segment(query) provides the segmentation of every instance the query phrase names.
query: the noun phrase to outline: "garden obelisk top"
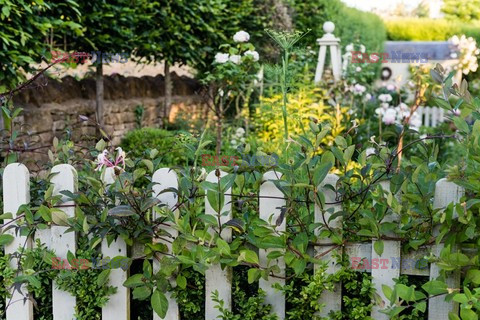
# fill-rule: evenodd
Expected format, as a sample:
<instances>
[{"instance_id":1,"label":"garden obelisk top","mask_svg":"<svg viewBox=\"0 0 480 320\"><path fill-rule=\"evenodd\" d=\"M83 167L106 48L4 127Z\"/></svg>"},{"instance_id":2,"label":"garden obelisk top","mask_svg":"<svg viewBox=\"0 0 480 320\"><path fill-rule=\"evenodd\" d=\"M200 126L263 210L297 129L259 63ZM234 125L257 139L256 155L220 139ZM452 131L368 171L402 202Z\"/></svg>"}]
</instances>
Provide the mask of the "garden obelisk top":
<instances>
[{"instance_id":1,"label":"garden obelisk top","mask_svg":"<svg viewBox=\"0 0 480 320\"><path fill-rule=\"evenodd\" d=\"M321 79L323 74L326 56L327 47L330 47L330 54L331 58L332 70L335 81L340 80L341 74L341 58L340 39L335 37L333 33L335 26L333 22L328 21L323 24L323 29L325 33L322 38L316 40L320 46L317 66L315 76L315 84L319 83Z\"/></svg>"}]
</instances>

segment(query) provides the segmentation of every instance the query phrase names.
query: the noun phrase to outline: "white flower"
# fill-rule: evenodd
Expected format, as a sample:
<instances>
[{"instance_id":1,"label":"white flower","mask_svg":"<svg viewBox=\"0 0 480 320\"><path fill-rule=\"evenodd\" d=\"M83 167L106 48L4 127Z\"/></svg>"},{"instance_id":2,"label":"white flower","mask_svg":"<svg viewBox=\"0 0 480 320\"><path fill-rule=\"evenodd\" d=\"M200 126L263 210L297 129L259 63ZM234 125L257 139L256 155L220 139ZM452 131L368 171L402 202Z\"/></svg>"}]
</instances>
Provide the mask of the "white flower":
<instances>
[{"instance_id":1,"label":"white flower","mask_svg":"<svg viewBox=\"0 0 480 320\"><path fill-rule=\"evenodd\" d=\"M250 38L250 36L247 32L243 31L239 31L233 36L233 40L236 42L248 42Z\"/></svg>"},{"instance_id":2,"label":"white flower","mask_svg":"<svg viewBox=\"0 0 480 320\"><path fill-rule=\"evenodd\" d=\"M389 125L395 123L396 118L397 114L395 110L391 108L389 109L387 109L383 116L383 117L382 121L387 125Z\"/></svg>"},{"instance_id":3,"label":"white flower","mask_svg":"<svg viewBox=\"0 0 480 320\"><path fill-rule=\"evenodd\" d=\"M360 45L360 51L363 53L365 53L366 49L364 45Z\"/></svg>"},{"instance_id":4,"label":"white flower","mask_svg":"<svg viewBox=\"0 0 480 320\"><path fill-rule=\"evenodd\" d=\"M357 84L354 85L353 90L354 94L357 95L361 95L366 91L366 87L357 83Z\"/></svg>"},{"instance_id":5,"label":"white flower","mask_svg":"<svg viewBox=\"0 0 480 320\"><path fill-rule=\"evenodd\" d=\"M217 53L215 56L215 62L221 64L226 63L229 59L229 54L225 53Z\"/></svg>"},{"instance_id":6,"label":"white flower","mask_svg":"<svg viewBox=\"0 0 480 320\"><path fill-rule=\"evenodd\" d=\"M241 137L245 134L245 130L241 127L239 127L236 131L236 136Z\"/></svg>"},{"instance_id":7,"label":"white flower","mask_svg":"<svg viewBox=\"0 0 480 320\"><path fill-rule=\"evenodd\" d=\"M241 62L241 56L239 55L231 55L229 58L230 61L236 64L240 64Z\"/></svg>"},{"instance_id":8,"label":"white flower","mask_svg":"<svg viewBox=\"0 0 480 320\"><path fill-rule=\"evenodd\" d=\"M388 102L392 101L392 96L389 94L380 94L379 96L379 100L383 102Z\"/></svg>"},{"instance_id":9,"label":"white flower","mask_svg":"<svg viewBox=\"0 0 480 320\"><path fill-rule=\"evenodd\" d=\"M233 139L230 141L231 145L236 146L237 145L237 141L234 139Z\"/></svg>"},{"instance_id":10,"label":"white flower","mask_svg":"<svg viewBox=\"0 0 480 320\"><path fill-rule=\"evenodd\" d=\"M380 105L383 110L385 110L389 108L391 106L389 104L384 102L385 103L381 103Z\"/></svg>"},{"instance_id":11,"label":"white flower","mask_svg":"<svg viewBox=\"0 0 480 320\"><path fill-rule=\"evenodd\" d=\"M356 67L356 72L361 72L362 70L362 68L360 67Z\"/></svg>"},{"instance_id":12,"label":"white flower","mask_svg":"<svg viewBox=\"0 0 480 320\"><path fill-rule=\"evenodd\" d=\"M253 59L253 61L258 61L259 59L259 53L257 51L251 50L249 50L244 53L245 56L251 56Z\"/></svg>"},{"instance_id":13,"label":"white flower","mask_svg":"<svg viewBox=\"0 0 480 320\"><path fill-rule=\"evenodd\" d=\"M386 86L387 90L392 91L396 90L395 89L395 85L391 84L389 84Z\"/></svg>"},{"instance_id":14,"label":"white flower","mask_svg":"<svg viewBox=\"0 0 480 320\"><path fill-rule=\"evenodd\" d=\"M415 112L411 117L409 121L410 127L412 129L418 131L418 130L422 124L422 120L421 116L417 113Z\"/></svg>"},{"instance_id":15,"label":"white flower","mask_svg":"<svg viewBox=\"0 0 480 320\"><path fill-rule=\"evenodd\" d=\"M456 52L452 52L450 55L450 56L452 59L456 59L458 56Z\"/></svg>"},{"instance_id":16,"label":"white flower","mask_svg":"<svg viewBox=\"0 0 480 320\"><path fill-rule=\"evenodd\" d=\"M368 101L371 100L372 96L370 93L368 93L365 95L365 99Z\"/></svg>"},{"instance_id":17,"label":"white flower","mask_svg":"<svg viewBox=\"0 0 480 320\"><path fill-rule=\"evenodd\" d=\"M347 52L350 52L354 50L354 47L352 43L351 43L347 45L345 49Z\"/></svg>"}]
</instances>

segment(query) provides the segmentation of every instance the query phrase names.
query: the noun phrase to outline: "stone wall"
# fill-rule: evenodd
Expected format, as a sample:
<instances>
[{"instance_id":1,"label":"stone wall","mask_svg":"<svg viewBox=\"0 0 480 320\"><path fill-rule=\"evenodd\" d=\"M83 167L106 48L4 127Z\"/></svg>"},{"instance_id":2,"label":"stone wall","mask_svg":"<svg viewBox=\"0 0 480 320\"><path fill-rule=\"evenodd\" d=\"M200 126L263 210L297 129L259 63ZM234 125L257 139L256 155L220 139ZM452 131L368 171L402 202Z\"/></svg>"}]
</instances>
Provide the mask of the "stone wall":
<instances>
[{"instance_id":1,"label":"stone wall","mask_svg":"<svg viewBox=\"0 0 480 320\"><path fill-rule=\"evenodd\" d=\"M39 137L41 145L50 145L54 136L61 137L67 129L71 132L74 140L80 139L84 136L95 136L95 81L92 77L78 80L68 76L59 81L50 79L38 87L24 90L12 99L16 106L24 109L22 122L26 124L23 129ZM154 77L146 76L139 78L114 75L104 77L104 86L105 130L112 139L113 144L118 144L125 133L135 128L138 122L135 112L138 106L142 106L144 111L142 126L157 127L161 122L164 103L164 79L162 75ZM199 83L193 79L172 74L173 88L173 96L172 115L186 112L193 117L202 114L203 107L202 100L199 94L201 87ZM80 115L88 117L90 121L81 121Z\"/></svg>"}]
</instances>

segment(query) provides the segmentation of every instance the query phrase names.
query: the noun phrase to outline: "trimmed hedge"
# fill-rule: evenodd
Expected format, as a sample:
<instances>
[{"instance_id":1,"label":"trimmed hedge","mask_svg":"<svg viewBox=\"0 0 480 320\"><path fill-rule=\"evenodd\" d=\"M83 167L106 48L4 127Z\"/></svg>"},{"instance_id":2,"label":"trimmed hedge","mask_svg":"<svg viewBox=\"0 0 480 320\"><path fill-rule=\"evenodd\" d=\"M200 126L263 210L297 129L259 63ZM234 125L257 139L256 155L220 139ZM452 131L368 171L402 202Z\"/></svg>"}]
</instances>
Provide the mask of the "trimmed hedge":
<instances>
[{"instance_id":1,"label":"trimmed hedge","mask_svg":"<svg viewBox=\"0 0 480 320\"><path fill-rule=\"evenodd\" d=\"M180 165L185 158L183 151L182 153L181 147L177 145L175 137L176 133L175 131L170 131L154 128L141 128L143 129L138 129L128 132L122 140L120 145L125 152L127 152L130 157L141 157L146 155L145 152L155 148L159 151L158 156L161 157L161 163L164 165Z\"/></svg>"},{"instance_id":2,"label":"trimmed hedge","mask_svg":"<svg viewBox=\"0 0 480 320\"><path fill-rule=\"evenodd\" d=\"M441 19L417 18L398 18L390 20L384 21L386 26L388 39L395 41L445 41L454 35L459 35L464 34L472 37L479 42L480 40L480 22L468 23L468 24L456 21Z\"/></svg>"},{"instance_id":3,"label":"trimmed hedge","mask_svg":"<svg viewBox=\"0 0 480 320\"><path fill-rule=\"evenodd\" d=\"M309 28L312 30L303 43L308 43L311 47L316 47L316 39L321 37L324 34L323 27L324 22L331 21L335 23L336 27L334 34L340 38L343 46L358 40L365 45L368 51L373 52L378 51L383 49L383 43L386 39L386 30L382 20L377 15L348 7L339 0L312 0L308 1L300 0L290 0L290 5L293 11L293 18L296 30L305 30Z\"/></svg>"}]
</instances>

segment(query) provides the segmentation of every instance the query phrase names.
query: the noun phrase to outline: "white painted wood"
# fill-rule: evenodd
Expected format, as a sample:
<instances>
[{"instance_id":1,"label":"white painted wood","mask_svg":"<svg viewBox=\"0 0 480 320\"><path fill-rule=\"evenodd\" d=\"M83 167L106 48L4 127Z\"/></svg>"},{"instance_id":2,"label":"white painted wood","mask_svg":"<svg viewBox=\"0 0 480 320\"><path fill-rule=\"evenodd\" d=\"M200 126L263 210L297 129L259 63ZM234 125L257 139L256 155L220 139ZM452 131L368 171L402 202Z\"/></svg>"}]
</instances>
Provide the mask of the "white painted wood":
<instances>
[{"instance_id":1,"label":"white painted wood","mask_svg":"<svg viewBox=\"0 0 480 320\"><path fill-rule=\"evenodd\" d=\"M326 50L327 50L326 46L322 45L321 45L319 49L319 53L316 70L314 82L316 84L318 84L321 80L323 74L325 62L326 54Z\"/></svg>"},{"instance_id":2,"label":"white painted wood","mask_svg":"<svg viewBox=\"0 0 480 320\"><path fill-rule=\"evenodd\" d=\"M377 240L372 240L372 248L371 252L372 262L377 261L381 265L377 268L372 268L372 278L373 285L377 292L385 303L387 307L390 303L383 293L382 285L386 285L390 287L393 287L395 283L393 279L400 277L400 268L392 268L386 267L386 259L400 259L401 248L401 244L399 241L387 240L383 240L384 248L382 255L378 255L374 249L374 245ZM372 318L379 320L388 320L389 318L387 315L380 312L383 308L375 304L372 308ZM382 181L380 183L384 192L390 192L390 181ZM388 215L382 220L386 222L394 222L398 219L397 215ZM392 237L395 234L391 234Z\"/></svg>"},{"instance_id":3,"label":"white painted wood","mask_svg":"<svg viewBox=\"0 0 480 320\"><path fill-rule=\"evenodd\" d=\"M165 204L170 210L174 210L178 202L178 197L177 193L171 191L162 193L161 192L167 189L172 188L178 190L178 179L175 171L168 168L161 168L155 172L152 178L152 182L156 184L153 187L153 196L160 200L160 204ZM167 299L169 303L169 307L165 319L178 320L180 319L180 314L177 302L172 296L171 292L166 292ZM178 231L175 229L169 226L162 225L161 228L166 231L171 235L170 241L173 241L178 235ZM158 271L160 267L157 259L153 259L153 265L154 273ZM160 240L153 240L164 243L168 248L169 252L171 252L172 248L171 242ZM161 319L154 311L153 319L157 320ZM175 279L171 278L170 282L172 286L176 285ZM176 221L168 221L164 222L174 224ZM179 214L179 210L175 210L174 214ZM157 218L157 214L153 212L154 218Z\"/></svg>"},{"instance_id":4,"label":"white painted wood","mask_svg":"<svg viewBox=\"0 0 480 320\"><path fill-rule=\"evenodd\" d=\"M431 110L431 127L435 127L437 126L438 118L438 107L433 107Z\"/></svg>"},{"instance_id":5,"label":"white painted wood","mask_svg":"<svg viewBox=\"0 0 480 320\"><path fill-rule=\"evenodd\" d=\"M341 61L339 64L339 60L341 55L339 57L339 50L338 46L332 46L334 45L330 46L330 50L332 66L332 70L335 81L339 81L341 76Z\"/></svg>"},{"instance_id":6,"label":"white painted wood","mask_svg":"<svg viewBox=\"0 0 480 320\"><path fill-rule=\"evenodd\" d=\"M30 202L30 183L29 170L22 164L14 163L8 165L5 169L3 175L3 197L4 213L12 213L13 218L16 218L16 214L20 206ZM24 300L27 294L27 290L26 286L22 286L21 290L23 295L17 291L9 290L12 294L12 298L7 298L6 303L7 308L6 315L7 320L33 320L33 305L31 300ZM14 236L14 240L9 244L5 246L5 254L12 254L20 248L31 248L32 243L31 239L19 234L15 234L15 229L9 229L3 233ZM17 259L12 259L9 264L12 268L17 269L18 263ZM11 223L12 219L5 219L3 224L16 225L16 221Z\"/></svg>"},{"instance_id":7,"label":"white painted wood","mask_svg":"<svg viewBox=\"0 0 480 320\"><path fill-rule=\"evenodd\" d=\"M271 225L278 233L284 233L286 226L286 216L277 228L275 224L281 213L281 207L285 207L286 201L282 192L275 185L271 180L278 180L282 177L280 173L273 171L269 171L264 174L262 180L264 181L260 187L259 195L260 199L259 206L259 214L260 218L266 221L271 221ZM263 279L259 279L259 287L266 292L265 303L272 305L272 313L276 314L279 319L285 319L285 298L282 292L272 287L275 284L285 285L285 280L280 278L269 277L267 281ZM268 263L267 255L272 249L259 249L259 257L260 265L265 268L276 264L280 268L280 272L274 275L285 278L285 262L283 256ZM262 196L276 197L278 198L262 198Z\"/></svg>"},{"instance_id":8,"label":"white painted wood","mask_svg":"<svg viewBox=\"0 0 480 320\"><path fill-rule=\"evenodd\" d=\"M128 271L121 268L116 269L111 269L109 279L109 284L117 288L117 292L109 297L109 300L103 308L102 306L102 319L106 320L110 319L121 320L130 320L130 292L129 288L124 287L123 284L128 278ZM107 239L103 239L101 245L101 249L104 259L108 258L112 259L116 256L127 256L127 246L124 240L120 238L118 238L109 245ZM107 187L115 182L115 172L113 167L107 167L102 174L102 179Z\"/></svg>"},{"instance_id":9,"label":"white painted wood","mask_svg":"<svg viewBox=\"0 0 480 320\"><path fill-rule=\"evenodd\" d=\"M464 192L463 188L443 178L436 183L434 202L434 208L445 208L450 203L458 203ZM429 314L429 319L442 320L449 320L448 313L453 312L458 315L459 309L458 303L452 302L444 302L445 296L440 296L429 299L429 306L428 310ZM460 272L454 272L445 280L449 288L459 288L460 284ZM430 280L436 279L440 273L440 268L433 263L430 268ZM440 244L432 246L432 253L438 257L445 244L440 243ZM439 231L438 226L434 230L434 235L438 235ZM456 218L457 214L454 214L454 218ZM451 250L455 250L458 248L454 248Z\"/></svg>"},{"instance_id":10,"label":"white painted wood","mask_svg":"<svg viewBox=\"0 0 480 320\"><path fill-rule=\"evenodd\" d=\"M54 186L53 195L59 195L61 191L67 191L76 192L77 188L77 175L76 171L71 165L65 164L55 165L51 170L52 174L57 173L50 179ZM76 299L69 293L58 289L54 280L53 287L53 320L69 320L74 318ZM65 233L67 226L51 226L51 249L55 251L57 257L66 259L68 251L75 253L76 247L76 238L74 232ZM64 195L62 205L67 207L58 208L66 213L67 217L73 217L75 213L74 201L67 201Z\"/></svg>"},{"instance_id":11,"label":"white painted wood","mask_svg":"<svg viewBox=\"0 0 480 320\"><path fill-rule=\"evenodd\" d=\"M424 126L429 127L431 126L430 122L431 116L431 109L429 106L428 108L424 108Z\"/></svg>"},{"instance_id":12,"label":"white painted wood","mask_svg":"<svg viewBox=\"0 0 480 320\"><path fill-rule=\"evenodd\" d=\"M331 215L334 213L342 210L341 202L340 204L326 204L324 210L317 204L315 204L315 223L320 223L324 225L321 230L327 229L338 230L332 232L338 232L342 227L342 221L341 217L338 217L329 222ZM335 249L335 246L330 239L320 239L316 241L324 245L316 247L316 256L322 255L321 259L328 263L327 273L333 274L341 268L337 263L335 256L343 254L341 248ZM328 317L329 312L334 311L340 311L342 302L342 287L340 282L335 283L332 291L324 291L320 299L319 303L326 305L319 314L322 317ZM336 192L324 186L329 185L336 189L336 185L339 178L334 174L328 174L318 189L318 191L324 194L326 203L331 203L336 201ZM333 213L327 211L333 207ZM318 265L315 265L315 270L318 270ZM320 234L320 229L316 232Z\"/></svg>"},{"instance_id":13,"label":"white painted wood","mask_svg":"<svg viewBox=\"0 0 480 320\"><path fill-rule=\"evenodd\" d=\"M231 268L227 267L222 271L220 264L211 264L205 273L206 288L205 305L205 319L208 320L216 319L220 315L219 311L215 307L216 303L211 299L213 291L218 291L219 295L218 294L219 299L224 301L224 309L231 309L231 291L232 275ZM215 228L217 230L210 230L212 235L220 231L219 228L225 223L232 219L232 212L231 195L224 195L224 205L219 216L217 212L211 206L206 195L205 198L205 213L214 216L220 220L220 225ZM223 228L219 235L227 242L230 242L232 238L232 232L231 228ZM206 180L215 183L219 183L219 179L215 174L216 169L207 175ZM228 174L220 170L220 177L224 177ZM226 192L227 194L231 194L231 187Z\"/></svg>"}]
</instances>

